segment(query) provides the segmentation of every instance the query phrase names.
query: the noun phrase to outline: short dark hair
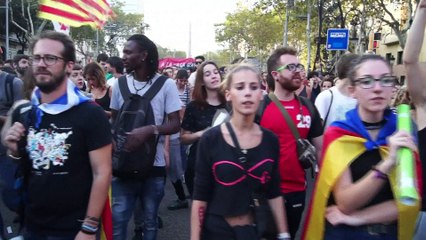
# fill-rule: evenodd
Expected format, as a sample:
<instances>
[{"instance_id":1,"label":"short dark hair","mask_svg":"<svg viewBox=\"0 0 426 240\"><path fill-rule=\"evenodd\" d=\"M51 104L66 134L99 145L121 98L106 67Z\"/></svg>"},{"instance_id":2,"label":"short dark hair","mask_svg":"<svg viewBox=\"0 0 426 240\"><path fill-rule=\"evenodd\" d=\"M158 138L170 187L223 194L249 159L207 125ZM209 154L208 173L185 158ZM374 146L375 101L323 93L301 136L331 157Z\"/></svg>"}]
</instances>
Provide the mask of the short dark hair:
<instances>
[{"instance_id":1,"label":"short dark hair","mask_svg":"<svg viewBox=\"0 0 426 240\"><path fill-rule=\"evenodd\" d=\"M267 61L267 70L268 74L267 78L268 88L270 88L270 90L274 90L275 88L275 82L272 76L271 72L276 70L278 68L279 64L279 60L282 55L290 55L297 56L297 52L298 53L296 49L291 47L281 47L276 49L275 49L271 55L269 57Z\"/></svg>"},{"instance_id":2,"label":"short dark hair","mask_svg":"<svg viewBox=\"0 0 426 240\"><path fill-rule=\"evenodd\" d=\"M205 61L205 57L201 55L197 56L193 59L197 60L195 59L200 59L204 62Z\"/></svg>"},{"instance_id":3,"label":"short dark hair","mask_svg":"<svg viewBox=\"0 0 426 240\"><path fill-rule=\"evenodd\" d=\"M136 34L129 37L127 41L134 41L139 46L140 50L141 51L146 50L148 55L146 59L145 60L147 63L147 78L150 79L154 77L158 69L159 63L159 57L157 47L154 42L152 42L149 38L144 35L140 34Z\"/></svg>"},{"instance_id":4,"label":"short dark hair","mask_svg":"<svg viewBox=\"0 0 426 240\"><path fill-rule=\"evenodd\" d=\"M72 71L73 70L81 70L84 68L79 64L74 64L73 67Z\"/></svg>"},{"instance_id":5,"label":"short dark hair","mask_svg":"<svg viewBox=\"0 0 426 240\"><path fill-rule=\"evenodd\" d=\"M15 75L16 74L15 70L11 67L9 66L3 66L2 68L1 66L1 71L11 74Z\"/></svg>"},{"instance_id":6,"label":"short dark hair","mask_svg":"<svg viewBox=\"0 0 426 240\"><path fill-rule=\"evenodd\" d=\"M13 62L15 65L19 65L18 64L21 59L25 59L28 60L29 58L29 56L24 54L18 54L16 55L15 55L13 59Z\"/></svg>"},{"instance_id":7,"label":"short dark hair","mask_svg":"<svg viewBox=\"0 0 426 240\"><path fill-rule=\"evenodd\" d=\"M33 51L35 46L38 41L42 39L48 39L61 42L64 46L64 49L62 53L62 57L63 57L65 62L69 62L70 61L75 62L76 60L76 54L74 42L72 40L68 35L59 32L51 31L44 31L39 35L33 38L33 40L30 46L30 49L32 53Z\"/></svg>"},{"instance_id":8,"label":"short dark hair","mask_svg":"<svg viewBox=\"0 0 426 240\"><path fill-rule=\"evenodd\" d=\"M336 64L336 73L338 78L340 79L344 79L348 77L348 74L351 68L352 68L352 64L355 59L359 57L359 55L351 53L347 53L347 54L342 55L339 59Z\"/></svg>"},{"instance_id":9,"label":"short dark hair","mask_svg":"<svg viewBox=\"0 0 426 240\"><path fill-rule=\"evenodd\" d=\"M309 72L309 74L307 75L307 79L309 79L315 77L319 77L319 72L313 71Z\"/></svg>"},{"instance_id":10,"label":"short dark hair","mask_svg":"<svg viewBox=\"0 0 426 240\"><path fill-rule=\"evenodd\" d=\"M359 70L360 65L367 61L383 61L392 73L392 68L389 63L389 62L385 60L382 56L373 54L365 54L360 56L359 56L352 61L351 63L351 67L348 73L348 77L350 80L351 85L355 85L356 81L356 76L358 68Z\"/></svg>"},{"instance_id":11,"label":"short dark hair","mask_svg":"<svg viewBox=\"0 0 426 240\"><path fill-rule=\"evenodd\" d=\"M189 77L187 70L183 69L179 69L176 74L176 77L174 78L179 79L188 79Z\"/></svg>"},{"instance_id":12,"label":"short dark hair","mask_svg":"<svg viewBox=\"0 0 426 240\"><path fill-rule=\"evenodd\" d=\"M120 57L114 56L110 57L106 60L106 63L110 64L111 66L115 68L117 73L123 74L124 68L123 60Z\"/></svg>"},{"instance_id":13,"label":"short dark hair","mask_svg":"<svg viewBox=\"0 0 426 240\"><path fill-rule=\"evenodd\" d=\"M98 54L97 58L97 62L100 63L101 61L106 62L109 57L106 53L101 53L99 54Z\"/></svg>"}]
</instances>

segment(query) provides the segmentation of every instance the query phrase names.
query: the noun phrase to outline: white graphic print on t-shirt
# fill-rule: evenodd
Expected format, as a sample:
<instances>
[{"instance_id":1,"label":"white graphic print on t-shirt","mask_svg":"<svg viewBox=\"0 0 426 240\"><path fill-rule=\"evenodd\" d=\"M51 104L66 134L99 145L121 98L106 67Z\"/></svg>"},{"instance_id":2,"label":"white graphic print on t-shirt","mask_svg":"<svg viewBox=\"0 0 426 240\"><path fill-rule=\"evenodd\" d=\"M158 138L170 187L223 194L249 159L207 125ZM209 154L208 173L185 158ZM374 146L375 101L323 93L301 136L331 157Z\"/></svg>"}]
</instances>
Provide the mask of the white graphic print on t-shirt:
<instances>
[{"instance_id":1,"label":"white graphic print on t-shirt","mask_svg":"<svg viewBox=\"0 0 426 240\"><path fill-rule=\"evenodd\" d=\"M58 132L58 128L53 124L51 124L51 128L47 129L42 129L37 131L33 128L29 128L29 132L27 140L27 144L26 148L29 153L33 168L39 170L43 169L46 170L50 169L50 163L54 166L63 166L68 158L68 150L71 145L66 143L66 139L72 134L71 128L67 129L60 128L61 132Z\"/></svg>"}]
</instances>

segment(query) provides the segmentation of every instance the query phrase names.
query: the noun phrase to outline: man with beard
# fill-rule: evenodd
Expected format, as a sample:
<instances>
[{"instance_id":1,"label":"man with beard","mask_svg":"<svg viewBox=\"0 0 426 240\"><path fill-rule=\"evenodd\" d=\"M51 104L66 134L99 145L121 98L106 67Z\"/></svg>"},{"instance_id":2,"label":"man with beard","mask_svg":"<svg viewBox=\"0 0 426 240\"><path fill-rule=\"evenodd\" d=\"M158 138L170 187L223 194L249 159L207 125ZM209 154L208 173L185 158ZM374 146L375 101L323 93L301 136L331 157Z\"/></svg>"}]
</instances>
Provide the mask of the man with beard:
<instances>
[{"instance_id":1,"label":"man with beard","mask_svg":"<svg viewBox=\"0 0 426 240\"><path fill-rule=\"evenodd\" d=\"M99 226L99 219L104 208L111 179L111 136L109 122L103 110L96 104L82 94L66 75L72 70L76 58L74 45L71 39L66 35L61 33L48 31L35 38L31 45L33 78L36 86L31 101L32 107L27 114L22 114L23 107L18 113L14 112L11 116L19 116L5 134L3 141L8 148L10 157L20 161L24 171L25 183L24 188L25 196L25 208L24 215L26 231L24 239L49 239L66 240L77 239L82 240L95 239Z\"/></svg>"},{"instance_id":2,"label":"man with beard","mask_svg":"<svg viewBox=\"0 0 426 240\"><path fill-rule=\"evenodd\" d=\"M18 77L22 79L23 75L24 77L25 72L28 68L30 64L28 55L21 54L17 54L13 59L13 67L14 67Z\"/></svg>"},{"instance_id":3,"label":"man with beard","mask_svg":"<svg viewBox=\"0 0 426 240\"><path fill-rule=\"evenodd\" d=\"M322 144L322 132L321 120L317 111L310 101L301 97L296 97L295 91L299 89L303 83L301 73L304 69L303 65L299 63L296 50L288 47L284 47L275 50L267 61L268 79L268 86L273 92L290 116L301 138L307 139L311 140L317 151L318 160ZM305 204L306 184L305 172L298 159L296 140L282 113L276 104L270 100L266 95L264 100L265 104L263 113L260 117L260 125L274 132L279 137L280 145L280 160L279 165L281 180L280 188L284 198L290 234L294 238L299 226Z\"/></svg>"}]
</instances>

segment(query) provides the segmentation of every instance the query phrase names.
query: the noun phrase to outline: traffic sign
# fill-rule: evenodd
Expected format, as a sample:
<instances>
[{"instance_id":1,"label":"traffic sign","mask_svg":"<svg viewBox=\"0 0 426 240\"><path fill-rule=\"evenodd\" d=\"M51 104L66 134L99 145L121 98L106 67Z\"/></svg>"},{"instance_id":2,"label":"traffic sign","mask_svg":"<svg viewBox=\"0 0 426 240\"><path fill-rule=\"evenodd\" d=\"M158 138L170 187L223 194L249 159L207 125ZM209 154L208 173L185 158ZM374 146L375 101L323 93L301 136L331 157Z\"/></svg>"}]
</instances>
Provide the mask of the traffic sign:
<instances>
[{"instance_id":1,"label":"traffic sign","mask_svg":"<svg viewBox=\"0 0 426 240\"><path fill-rule=\"evenodd\" d=\"M349 44L349 30L347 29L328 29L327 32L327 38L326 49L329 50L348 50Z\"/></svg>"}]
</instances>

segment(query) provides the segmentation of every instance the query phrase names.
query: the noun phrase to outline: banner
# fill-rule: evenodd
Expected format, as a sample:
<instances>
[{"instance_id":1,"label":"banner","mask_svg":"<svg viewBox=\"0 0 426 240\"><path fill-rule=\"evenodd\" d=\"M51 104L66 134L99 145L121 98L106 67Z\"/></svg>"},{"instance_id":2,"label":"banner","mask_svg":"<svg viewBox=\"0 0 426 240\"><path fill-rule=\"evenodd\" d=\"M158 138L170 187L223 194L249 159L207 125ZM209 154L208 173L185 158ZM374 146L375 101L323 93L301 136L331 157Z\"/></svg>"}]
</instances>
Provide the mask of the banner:
<instances>
[{"instance_id":1,"label":"banner","mask_svg":"<svg viewBox=\"0 0 426 240\"><path fill-rule=\"evenodd\" d=\"M195 67L195 59L191 58L163 58L159 60L159 69L163 69L166 67L170 67L174 66L180 68L190 68Z\"/></svg>"}]
</instances>

